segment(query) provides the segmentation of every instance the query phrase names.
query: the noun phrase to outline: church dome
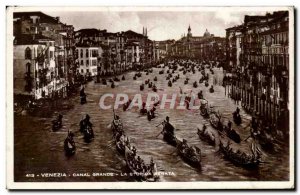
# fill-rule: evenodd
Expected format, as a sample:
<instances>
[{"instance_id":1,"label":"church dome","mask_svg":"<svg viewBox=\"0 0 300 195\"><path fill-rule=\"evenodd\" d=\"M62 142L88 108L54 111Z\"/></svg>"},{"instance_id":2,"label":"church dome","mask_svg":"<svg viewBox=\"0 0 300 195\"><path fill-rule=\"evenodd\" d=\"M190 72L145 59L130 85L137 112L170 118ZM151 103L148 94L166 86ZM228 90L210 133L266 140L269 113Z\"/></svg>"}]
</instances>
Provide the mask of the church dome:
<instances>
[{"instance_id":1,"label":"church dome","mask_svg":"<svg viewBox=\"0 0 300 195\"><path fill-rule=\"evenodd\" d=\"M204 34L204 37L210 37L212 35L208 32L207 28Z\"/></svg>"}]
</instances>

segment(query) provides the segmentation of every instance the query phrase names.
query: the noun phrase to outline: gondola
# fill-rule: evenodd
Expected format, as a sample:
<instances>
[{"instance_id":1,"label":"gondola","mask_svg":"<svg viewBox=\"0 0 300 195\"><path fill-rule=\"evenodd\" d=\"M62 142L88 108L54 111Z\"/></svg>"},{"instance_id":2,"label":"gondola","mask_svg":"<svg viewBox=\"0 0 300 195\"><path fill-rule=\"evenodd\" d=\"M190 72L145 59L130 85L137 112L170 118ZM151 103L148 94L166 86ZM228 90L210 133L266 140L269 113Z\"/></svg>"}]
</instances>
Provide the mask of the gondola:
<instances>
[{"instance_id":1,"label":"gondola","mask_svg":"<svg viewBox=\"0 0 300 195\"><path fill-rule=\"evenodd\" d=\"M209 84L206 80L205 85L206 88L207 86L208 88Z\"/></svg>"},{"instance_id":2,"label":"gondola","mask_svg":"<svg viewBox=\"0 0 300 195\"><path fill-rule=\"evenodd\" d=\"M164 71L162 70L158 72L160 73L158 74L164 74Z\"/></svg>"},{"instance_id":3,"label":"gondola","mask_svg":"<svg viewBox=\"0 0 300 195\"><path fill-rule=\"evenodd\" d=\"M180 157L187 163L192 166L196 168L201 168L201 151L198 147L194 146L189 147L185 148L181 148L180 146L182 145L182 141L178 140L177 141L177 152Z\"/></svg>"},{"instance_id":4,"label":"gondola","mask_svg":"<svg viewBox=\"0 0 300 195\"><path fill-rule=\"evenodd\" d=\"M59 114L58 119L52 121L52 130L55 131L60 130L58 129L62 128L62 120L63 116L61 114L60 116Z\"/></svg>"},{"instance_id":5,"label":"gondola","mask_svg":"<svg viewBox=\"0 0 300 195\"><path fill-rule=\"evenodd\" d=\"M75 144L70 142L70 141L67 137L64 142L64 148L66 157L67 156L71 156L75 154L76 148Z\"/></svg>"},{"instance_id":6,"label":"gondola","mask_svg":"<svg viewBox=\"0 0 300 195\"><path fill-rule=\"evenodd\" d=\"M111 84L111 88L115 88L115 85L113 81Z\"/></svg>"},{"instance_id":7,"label":"gondola","mask_svg":"<svg viewBox=\"0 0 300 195\"><path fill-rule=\"evenodd\" d=\"M153 80L156 81L158 80L156 76L155 76Z\"/></svg>"},{"instance_id":8,"label":"gondola","mask_svg":"<svg viewBox=\"0 0 300 195\"><path fill-rule=\"evenodd\" d=\"M102 80L102 84L105 85L107 85L107 83L106 79L103 78Z\"/></svg>"},{"instance_id":9,"label":"gondola","mask_svg":"<svg viewBox=\"0 0 300 195\"><path fill-rule=\"evenodd\" d=\"M134 75L133 80L136 80L136 76L135 77Z\"/></svg>"},{"instance_id":10,"label":"gondola","mask_svg":"<svg viewBox=\"0 0 300 195\"><path fill-rule=\"evenodd\" d=\"M143 91L144 89L144 84L141 84L140 87L140 91Z\"/></svg>"},{"instance_id":11,"label":"gondola","mask_svg":"<svg viewBox=\"0 0 300 195\"><path fill-rule=\"evenodd\" d=\"M196 95L198 95L198 99L204 99L203 95L204 94L200 92Z\"/></svg>"},{"instance_id":12,"label":"gondola","mask_svg":"<svg viewBox=\"0 0 300 195\"><path fill-rule=\"evenodd\" d=\"M132 152L126 145L125 148L125 158L127 166L131 172L134 177L139 181L155 182L155 181L159 180L159 176L157 173L157 169L155 164L152 171L148 170L146 171L148 172L143 172L138 170L138 169L134 167L134 157L132 157Z\"/></svg>"},{"instance_id":13,"label":"gondola","mask_svg":"<svg viewBox=\"0 0 300 195\"><path fill-rule=\"evenodd\" d=\"M138 77L141 77L143 75L141 74L143 73L140 72L136 73L137 78Z\"/></svg>"},{"instance_id":14,"label":"gondola","mask_svg":"<svg viewBox=\"0 0 300 195\"><path fill-rule=\"evenodd\" d=\"M251 133L252 137L256 139L263 149L267 151L272 153L273 151L274 153L275 148L275 144L276 140L271 136L267 134L265 129L263 130L260 129L259 132L261 133L254 133L253 129L251 127Z\"/></svg>"},{"instance_id":15,"label":"gondola","mask_svg":"<svg viewBox=\"0 0 300 195\"><path fill-rule=\"evenodd\" d=\"M58 120L56 120L52 122L53 124L52 125L52 129L53 131L57 131L62 127L62 123L57 121Z\"/></svg>"},{"instance_id":16,"label":"gondola","mask_svg":"<svg viewBox=\"0 0 300 195\"><path fill-rule=\"evenodd\" d=\"M220 150L224 155L226 159L230 160L232 162L236 165L245 167L250 168L256 168L259 164L261 161L261 157L259 153L257 152L257 148L255 148L256 152L255 150L256 155L255 156L252 151L252 156L244 153L233 152L229 145L226 146L225 147L221 141L219 145Z\"/></svg>"},{"instance_id":17,"label":"gondola","mask_svg":"<svg viewBox=\"0 0 300 195\"><path fill-rule=\"evenodd\" d=\"M116 76L113 80L117 82L119 82L121 80L117 77Z\"/></svg>"},{"instance_id":18,"label":"gondola","mask_svg":"<svg viewBox=\"0 0 300 195\"><path fill-rule=\"evenodd\" d=\"M232 140L237 143L240 143L241 141L241 139L238 133L233 129L231 128L230 130L228 127L224 126L220 120L220 117L218 113L214 112L210 114L210 122L213 127L218 130L218 131L222 136L225 133L226 136Z\"/></svg>"},{"instance_id":19,"label":"gondola","mask_svg":"<svg viewBox=\"0 0 300 195\"><path fill-rule=\"evenodd\" d=\"M205 130L197 128L197 133L200 139L208 143L209 144L214 146L216 143L216 139L214 135L212 134L209 135Z\"/></svg>"},{"instance_id":20,"label":"gondola","mask_svg":"<svg viewBox=\"0 0 300 195\"><path fill-rule=\"evenodd\" d=\"M157 87L155 86L153 86L152 89L154 92L157 92Z\"/></svg>"},{"instance_id":21,"label":"gondola","mask_svg":"<svg viewBox=\"0 0 300 195\"><path fill-rule=\"evenodd\" d=\"M214 93L214 89L211 87L209 90L210 93Z\"/></svg>"},{"instance_id":22,"label":"gondola","mask_svg":"<svg viewBox=\"0 0 300 195\"><path fill-rule=\"evenodd\" d=\"M233 114L233 120L236 125L240 125L242 122L241 115L235 112Z\"/></svg>"},{"instance_id":23,"label":"gondola","mask_svg":"<svg viewBox=\"0 0 300 195\"><path fill-rule=\"evenodd\" d=\"M193 84L193 87L196 88L198 87L196 80Z\"/></svg>"},{"instance_id":24,"label":"gondola","mask_svg":"<svg viewBox=\"0 0 300 195\"><path fill-rule=\"evenodd\" d=\"M212 126L219 131L223 131L223 124L221 123L219 114L215 113L217 112L214 112L210 113L210 118L209 120Z\"/></svg>"}]
</instances>

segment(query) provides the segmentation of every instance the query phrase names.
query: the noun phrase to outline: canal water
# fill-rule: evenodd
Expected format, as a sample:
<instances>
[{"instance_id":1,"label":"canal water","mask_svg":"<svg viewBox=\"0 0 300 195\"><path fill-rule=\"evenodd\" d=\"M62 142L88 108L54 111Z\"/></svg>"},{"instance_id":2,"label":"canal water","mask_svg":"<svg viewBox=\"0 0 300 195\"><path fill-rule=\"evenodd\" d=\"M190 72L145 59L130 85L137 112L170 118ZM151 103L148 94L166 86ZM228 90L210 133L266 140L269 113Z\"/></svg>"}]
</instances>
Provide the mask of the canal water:
<instances>
[{"instance_id":1,"label":"canal water","mask_svg":"<svg viewBox=\"0 0 300 195\"><path fill-rule=\"evenodd\" d=\"M106 110L99 108L99 99L103 94L110 93L116 94L121 92L127 94L131 97L140 92L144 96L153 91L146 86L144 91L140 91L139 87L147 78L155 83L158 89L158 94L179 94L179 86L185 92L193 91L196 95L201 89L210 106L213 105L215 110L221 112L224 122L232 119L232 114L238 105L225 95L225 91L221 84L223 73L222 69L214 69L215 75L210 75L209 84L217 83L214 87L215 93L209 93L209 88L200 83L197 88L193 88L192 83L200 80L200 72L183 74L180 71L180 78L171 88L167 86L166 74L158 74L160 68L153 68L154 72L147 75L143 72L141 77L133 81L134 72L125 73L126 81L116 82L116 89L92 82L86 84L87 104L81 105L78 97L72 97L68 101L74 105L72 109L61 111L63 115L63 128L55 133L51 131L51 121L56 117L57 113L37 117L25 116L15 116L14 120L14 161L15 181L104 181L133 181L132 177L120 175L128 172L124 159L116 150L112 137L110 126L113 115L112 109ZM148 163L152 156L160 171L171 172L176 175L162 176L161 181L271 181L289 180L289 153L288 145L278 146L279 150L273 154L263 151L263 162L257 169L247 169L237 166L226 160L216 148L199 139L196 129L206 123L210 131L215 131L210 125L208 120L199 115L199 110L165 109L157 109L157 117L149 122L146 117L139 114L139 108L134 108L125 112L120 108L115 111L121 118L124 124L125 132L130 138L131 143L136 146L138 154ZM189 145L195 145L201 149L202 163L202 169L198 170L185 163L176 153L175 148L164 142L161 135L157 136L162 129L157 125L164 120L166 116L170 116L170 121L176 128L176 136L180 139L186 139ZM95 139L90 143L85 143L82 135L79 131L79 122L86 114L90 115L94 127ZM63 143L69 129L74 132L77 149L76 154L71 157L66 157L63 148ZM243 141L249 136L249 128L244 128L249 124L251 117L241 109L243 124L238 127L233 124L233 128L238 131ZM71 175L75 173L116 173L113 177L108 176L88 177L76 177ZM239 144L232 144L233 148L250 153L251 138ZM67 177L42 177L41 173L66 173ZM106 104L114 102L112 98L107 98ZM190 79L187 85L183 84L186 77ZM35 177L29 177L25 174L35 174ZM158 76L158 81L153 81L154 76Z\"/></svg>"}]
</instances>

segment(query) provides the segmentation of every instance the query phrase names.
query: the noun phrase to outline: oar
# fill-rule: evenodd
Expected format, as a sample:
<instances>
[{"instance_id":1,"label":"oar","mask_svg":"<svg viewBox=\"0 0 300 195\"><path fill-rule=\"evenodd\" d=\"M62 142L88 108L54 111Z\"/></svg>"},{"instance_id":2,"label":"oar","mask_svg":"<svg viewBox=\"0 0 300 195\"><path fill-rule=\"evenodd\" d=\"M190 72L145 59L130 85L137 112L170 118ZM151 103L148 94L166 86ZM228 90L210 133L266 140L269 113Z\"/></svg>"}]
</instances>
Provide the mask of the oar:
<instances>
[{"instance_id":1,"label":"oar","mask_svg":"<svg viewBox=\"0 0 300 195\"><path fill-rule=\"evenodd\" d=\"M164 131L162 131L156 136L154 137L156 138Z\"/></svg>"},{"instance_id":2,"label":"oar","mask_svg":"<svg viewBox=\"0 0 300 195\"><path fill-rule=\"evenodd\" d=\"M161 125L162 125L163 122L160 123L154 127L157 127Z\"/></svg>"}]
</instances>

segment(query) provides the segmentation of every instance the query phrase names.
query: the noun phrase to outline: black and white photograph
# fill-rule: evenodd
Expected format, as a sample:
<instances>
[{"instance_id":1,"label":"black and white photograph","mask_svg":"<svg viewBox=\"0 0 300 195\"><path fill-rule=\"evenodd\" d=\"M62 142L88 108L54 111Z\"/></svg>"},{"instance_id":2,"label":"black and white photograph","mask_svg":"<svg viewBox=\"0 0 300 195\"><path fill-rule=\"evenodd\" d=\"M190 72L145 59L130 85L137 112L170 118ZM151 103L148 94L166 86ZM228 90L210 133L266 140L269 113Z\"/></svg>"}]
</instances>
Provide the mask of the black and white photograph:
<instances>
[{"instance_id":1,"label":"black and white photograph","mask_svg":"<svg viewBox=\"0 0 300 195\"><path fill-rule=\"evenodd\" d=\"M294 94L294 7L33 7L11 6L7 8L7 51L7 101L7 185L9 189L289 189L294 189L295 112Z\"/></svg>"}]
</instances>

